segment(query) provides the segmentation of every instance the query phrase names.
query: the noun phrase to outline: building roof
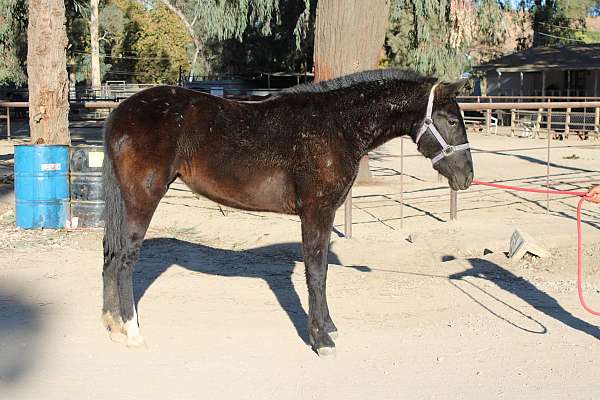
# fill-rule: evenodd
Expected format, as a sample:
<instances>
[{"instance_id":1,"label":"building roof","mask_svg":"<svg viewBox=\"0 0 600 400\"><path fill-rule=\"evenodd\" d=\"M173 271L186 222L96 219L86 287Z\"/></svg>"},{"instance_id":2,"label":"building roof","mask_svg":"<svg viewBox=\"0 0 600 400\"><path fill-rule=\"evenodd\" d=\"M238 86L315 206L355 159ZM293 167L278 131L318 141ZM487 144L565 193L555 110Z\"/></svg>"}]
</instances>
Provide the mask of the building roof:
<instances>
[{"instance_id":1,"label":"building roof","mask_svg":"<svg viewBox=\"0 0 600 400\"><path fill-rule=\"evenodd\" d=\"M558 47L536 47L503 56L480 65L473 69L477 71L497 70L501 72L514 72L537 71L552 69L573 70L596 69L600 69L600 44L578 44Z\"/></svg>"}]
</instances>

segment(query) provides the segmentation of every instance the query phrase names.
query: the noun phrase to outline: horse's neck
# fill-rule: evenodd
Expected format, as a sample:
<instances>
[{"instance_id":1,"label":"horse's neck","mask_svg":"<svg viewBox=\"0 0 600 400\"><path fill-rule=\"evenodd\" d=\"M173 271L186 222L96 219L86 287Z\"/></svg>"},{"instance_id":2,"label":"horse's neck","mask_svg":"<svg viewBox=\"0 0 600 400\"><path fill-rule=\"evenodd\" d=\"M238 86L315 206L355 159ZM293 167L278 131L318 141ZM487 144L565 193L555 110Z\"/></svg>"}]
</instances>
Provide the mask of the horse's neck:
<instances>
[{"instance_id":1,"label":"horse's neck","mask_svg":"<svg viewBox=\"0 0 600 400\"><path fill-rule=\"evenodd\" d=\"M384 98L380 98L373 104L361 104L357 102L355 107L351 107L337 112L345 114L343 119L346 126L343 127L345 135L350 136L363 153L366 153L394 138L401 136L415 134L414 130L419 121L423 119L425 112L425 106L419 103L417 104L405 103L401 105L392 103Z\"/></svg>"}]
</instances>

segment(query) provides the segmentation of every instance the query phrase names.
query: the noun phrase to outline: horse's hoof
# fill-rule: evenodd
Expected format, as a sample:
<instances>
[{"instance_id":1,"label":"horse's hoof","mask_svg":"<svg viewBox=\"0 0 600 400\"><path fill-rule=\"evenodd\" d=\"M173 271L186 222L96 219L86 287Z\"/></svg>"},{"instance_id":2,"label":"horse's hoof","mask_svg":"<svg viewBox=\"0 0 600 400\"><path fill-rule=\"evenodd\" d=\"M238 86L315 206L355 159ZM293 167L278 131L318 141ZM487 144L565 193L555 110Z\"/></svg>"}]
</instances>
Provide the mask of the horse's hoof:
<instances>
[{"instance_id":1,"label":"horse's hoof","mask_svg":"<svg viewBox=\"0 0 600 400\"><path fill-rule=\"evenodd\" d=\"M110 334L110 340L117 343L126 343L127 341L127 336L121 332L118 331L116 332L111 331Z\"/></svg>"},{"instance_id":2,"label":"horse's hoof","mask_svg":"<svg viewBox=\"0 0 600 400\"><path fill-rule=\"evenodd\" d=\"M112 332L121 332L123 328L123 324L121 319L120 317L114 318L113 317L109 312L104 312L106 313L103 313L101 318L102 320L103 326L108 330Z\"/></svg>"},{"instance_id":3,"label":"horse's hoof","mask_svg":"<svg viewBox=\"0 0 600 400\"><path fill-rule=\"evenodd\" d=\"M127 337L127 347L134 348L139 348L145 345L145 341L143 337L144 336L138 335L135 336Z\"/></svg>"},{"instance_id":4,"label":"horse's hoof","mask_svg":"<svg viewBox=\"0 0 600 400\"><path fill-rule=\"evenodd\" d=\"M334 347L321 347L316 349L317 354L321 357L331 356L335 356L336 352L336 348Z\"/></svg>"},{"instance_id":5,"label":"horse's hoof","mask_svg":"<svg viewBox=\"0 0 600 400\"><path fill-rule=\"evenodd\" d=\"M330 334L324 332L321 332L317 341L311 334L309 337L312 348L319 356L327 356L335 354L335 344Z\"/></svg>"}]
</instances>

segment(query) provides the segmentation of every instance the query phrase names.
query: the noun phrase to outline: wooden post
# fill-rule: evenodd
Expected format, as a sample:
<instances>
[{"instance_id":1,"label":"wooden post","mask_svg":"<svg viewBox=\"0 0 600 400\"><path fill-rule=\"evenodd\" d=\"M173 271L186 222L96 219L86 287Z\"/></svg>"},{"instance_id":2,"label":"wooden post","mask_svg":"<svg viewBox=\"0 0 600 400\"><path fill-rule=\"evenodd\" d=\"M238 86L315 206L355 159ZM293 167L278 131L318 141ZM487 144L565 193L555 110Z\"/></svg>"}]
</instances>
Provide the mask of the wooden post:
<instances>
[{"instance_id":1,"label":"wooden post","mask_svg":"<svg viewBox=\"0 0 600 400\"><path fill-rule=\"evenodd\" d=\"M11 138L11 131L10 112L10 107L8 106L6 107L7 125L7 138L10 142Z\"/></svg>"},{"instance_id":2,"label":"wooden post","mask_svg":"<svg viewBox=\"0 0 600 400\"><path fill-rule=\"evenodd\" d=\"M571 109L572 108L567 108L566 110L565 121L565 138L568 138L570 130Z\"/></svg>"},{"instance_id":3,"label":"wooden post","mask_svg":"<svg viewBox=\"0 0 600 400\"><path fill-rule=\"evenodd\" d=\"M486 126L487 134L490 134L491 124L491 110L487 109L489 110L486 110Z\"/></svg>"},{"instance_id":4,"label":"wooden post","mask_svg":"<svg viewBox=\"0 0 600 400\"><path fill-rule=\"evenodd\" d=\"M515 109L510 109L511 115L510 125L511 129L511 137L514 136L515 130L515 125L516 113Z\"/></svg>"},{"instance_id":5,"label":"wooden post","mask_svg":"<svg viewBox=\"0 0 600 400\"><path fill-rule=\"evenodd\" d=\"M450 220L453 221L457 219L457 193L459 193L455 190L451 189L450 192Z\"/></svg>"}]
</instances>

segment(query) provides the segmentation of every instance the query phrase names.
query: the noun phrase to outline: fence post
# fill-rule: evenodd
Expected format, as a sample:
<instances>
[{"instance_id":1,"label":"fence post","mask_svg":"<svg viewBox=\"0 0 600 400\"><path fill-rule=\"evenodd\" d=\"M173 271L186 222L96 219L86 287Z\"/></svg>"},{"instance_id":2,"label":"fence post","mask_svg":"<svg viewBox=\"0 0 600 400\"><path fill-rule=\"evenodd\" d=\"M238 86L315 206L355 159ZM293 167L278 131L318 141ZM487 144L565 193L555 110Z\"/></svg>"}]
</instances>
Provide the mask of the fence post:
<instances>
[{"instance_id":1,"label":"fence post","mask_svg":"<svg viewBox=\"0 0 600 400\"><path fill-rule=\"evenodd\" d=\"M571 112L571 108L567 108L566 110L565 121L565 139L567 139L569 135L570 129Z\"/></svg>"},{"instance_id":2,"label":"fence post","mask_svg":"<svg viewBox=\"0 0 600 400\"><path fill-rule=\"evenodd\" d=\"M450 192L450 220L453 221L457 219L457 193L459 193L455 190L451 189Z\"/></svg>"},{"instance_id":3,"label":"fence post","mask_svg":"<svg viewBox=\"0 0 600 400\"><path fill-rule=\"evenodd\" d=\"M515 109L511 109L510 112L511 112L510 123L511 132L510 137L514 136L515 126L515 122L516 116Z\"/></svg>"},{"instance_id":4,"label":"fence post","mask_svg":"<svg viewBox=\"0 0 600 400\"><path fill-rule=\"evenodd\" d=\"M352 236L352 188L350 188L346 200L344 204L344 237L349 240Z\"/></svg>"},{"instance_id":5,"label":"fence post","mask_svg":"<svg viewBox=\"0 0 600 400\"><path fill-rule=\"evenodd\" d=\"M403 177L404 173L403 174L404 166L403 158L404 156L404 138L402 137L400 138L401 142L401 146L400 165L400 221L401 229L403 228L404 216L403 207L404 209L404 197L403 193L404 193L403 181L404 181Z\"/></svg>"},{"instance_id":6,"label":"fence post","mask_svg":"<svg viewBox=\"0 0 600 400\"><path fill-rule=\"evenodd\" d=\"M546 177L546 188L549 189L550 187L550 149L551 137L552 115L552 109L548 109L548 121L547 144L547 154ZM549 202L549 193L546 193L546 213L550 213Z\"/></svg>"},{"instance_id":7,"label":"fence post","mask_svg":"<svg viewBox=\"0 0 600 400\"><path fill-rule=\"evenodd\" d=\"M491 110L487 109L489 110L486 110L486 129L488 135L490 133L491 123Z\"/></svg>"},{"instance_id":8,"label":"fence post","mask_svg":"<svg viewBox=\"0 0 600 400\"><path fill-rule=\"evenodd\" d=\"M7 138L10 142L11 138L11 128L10 111L10 107L7 106L6 108L7 126Z\"/></svg>"}]
</instances>

